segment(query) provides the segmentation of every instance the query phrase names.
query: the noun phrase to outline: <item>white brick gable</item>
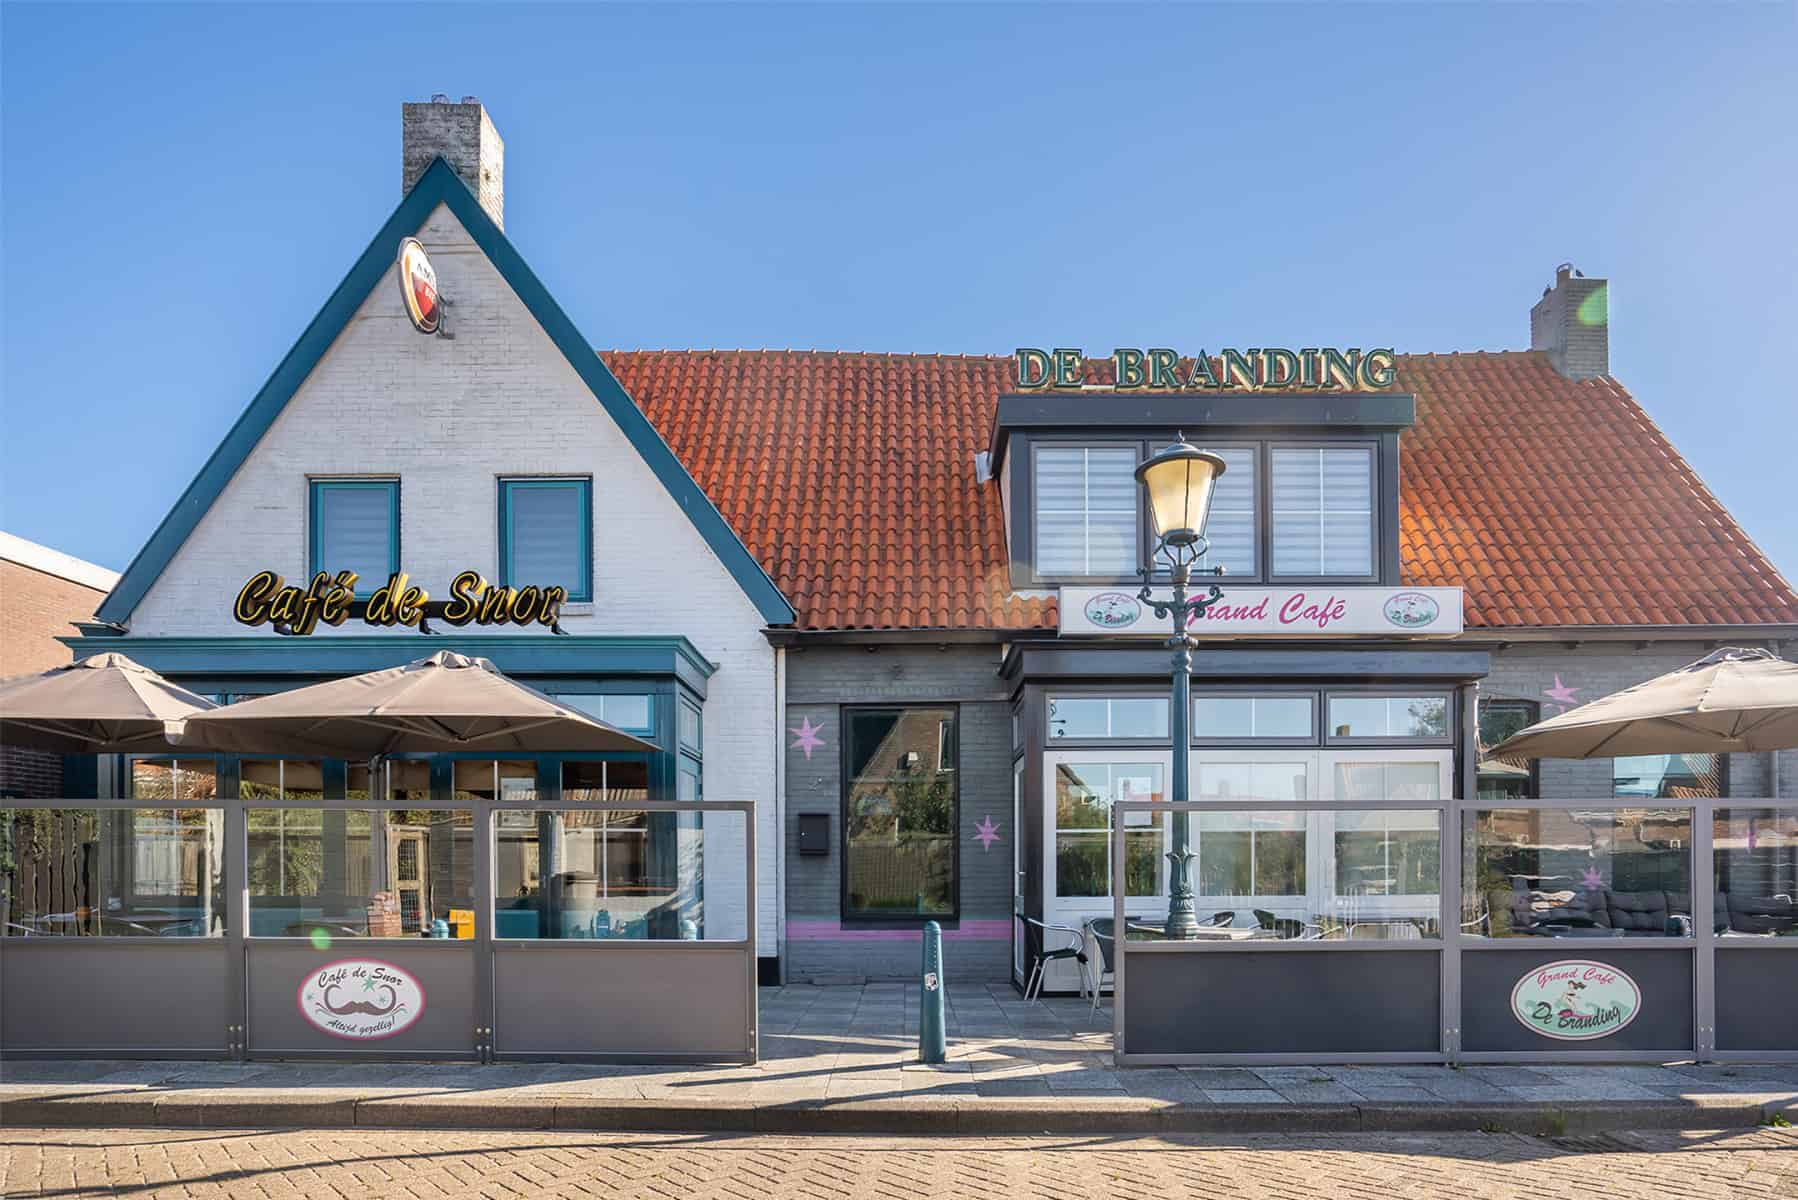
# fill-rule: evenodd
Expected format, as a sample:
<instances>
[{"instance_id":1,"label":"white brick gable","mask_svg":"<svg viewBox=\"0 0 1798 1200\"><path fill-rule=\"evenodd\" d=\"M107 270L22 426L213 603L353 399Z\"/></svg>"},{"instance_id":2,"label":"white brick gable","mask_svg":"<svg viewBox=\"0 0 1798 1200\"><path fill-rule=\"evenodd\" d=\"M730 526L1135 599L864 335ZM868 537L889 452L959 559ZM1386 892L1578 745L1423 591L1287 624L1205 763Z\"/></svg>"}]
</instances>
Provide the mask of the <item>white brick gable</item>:
<instances>
[{"instance_id":1,"label":"white brick gable","mask_svg":"<svg viewBox=\"0 0 1798 1200\"><path fill-rule=\"evenodd\" d=\"M293 583L307 576L308 477L326 475L386 475L401 479L401 558L404 569L436 599L447 599L450 579L465 568L498 578L497 478L533 474L591 474L593 481L594 604L565 607L562 626L576 635L684 635L717 667L705 706L705 798L756 803L761 953L774 953L777 833L774 801L777 722L773 651L761 633L766 621L455 215L439 204L418 232L439 276L454 339L418 335L403 312L392 267L372 291L135 609L129 623L132 636L271 636L236 624L230 610L237 590L255 569L272 569ZM336 631L321 626L315 638L370 633L352 621ZM417 637L421 656L433 649L429 638Z\"/></svg>"}]
</instances>

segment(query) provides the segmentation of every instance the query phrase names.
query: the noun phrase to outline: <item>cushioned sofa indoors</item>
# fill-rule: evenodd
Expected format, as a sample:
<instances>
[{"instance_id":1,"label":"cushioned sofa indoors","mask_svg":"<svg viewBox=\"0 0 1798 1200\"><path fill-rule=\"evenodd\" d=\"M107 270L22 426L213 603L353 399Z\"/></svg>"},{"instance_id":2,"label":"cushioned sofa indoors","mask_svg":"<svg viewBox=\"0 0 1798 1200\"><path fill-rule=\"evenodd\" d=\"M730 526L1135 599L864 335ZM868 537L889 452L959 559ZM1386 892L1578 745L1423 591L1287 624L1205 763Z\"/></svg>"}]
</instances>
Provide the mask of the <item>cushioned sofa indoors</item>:
<instances>
[{"instance_id":1,"label":"cushioned sofa indoors","mask_svg":"<svg viewBox=\"0 0 1798 1200\"><path fill-rule=\"evenodd\" d=\"M1492 892L1489 897L1493 923L1506 922L1489 932L1561 937L1604 936L1649 937L1676 936L1688 930L1692 910L1690 893L1657 890L1624 892L1603 888L1547 892L1530 890L1515 880L1511 891ZM1713 900L1713 928L1718 934L1774 935L1798 933L1798 905L1792 896L1717 891Z\"/></svg>"}]
</instances>

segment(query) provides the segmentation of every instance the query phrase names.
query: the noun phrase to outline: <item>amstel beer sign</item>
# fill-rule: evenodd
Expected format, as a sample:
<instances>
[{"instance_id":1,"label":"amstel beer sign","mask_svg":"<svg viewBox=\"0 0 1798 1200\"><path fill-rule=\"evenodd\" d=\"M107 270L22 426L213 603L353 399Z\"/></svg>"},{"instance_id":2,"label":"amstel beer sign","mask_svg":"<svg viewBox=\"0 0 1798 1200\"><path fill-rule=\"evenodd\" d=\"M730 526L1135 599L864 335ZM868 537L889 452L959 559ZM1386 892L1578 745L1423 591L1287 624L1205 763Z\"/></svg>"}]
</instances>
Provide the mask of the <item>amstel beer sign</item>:
<instances>
[{"instance_id":1,"label":"amstel beer sign","mask_svg":"<svg viewBox=\"0 0 1798 1200\"><path fill-rule=\"evenodd\" d=\"M422 245L416 238L408 237L401 241L397 261L397 273L405 309L412 324L418 332L429 335L438 333L441 325L442 300L439 293L436 274Z\"/></svg>"}]
</instances>

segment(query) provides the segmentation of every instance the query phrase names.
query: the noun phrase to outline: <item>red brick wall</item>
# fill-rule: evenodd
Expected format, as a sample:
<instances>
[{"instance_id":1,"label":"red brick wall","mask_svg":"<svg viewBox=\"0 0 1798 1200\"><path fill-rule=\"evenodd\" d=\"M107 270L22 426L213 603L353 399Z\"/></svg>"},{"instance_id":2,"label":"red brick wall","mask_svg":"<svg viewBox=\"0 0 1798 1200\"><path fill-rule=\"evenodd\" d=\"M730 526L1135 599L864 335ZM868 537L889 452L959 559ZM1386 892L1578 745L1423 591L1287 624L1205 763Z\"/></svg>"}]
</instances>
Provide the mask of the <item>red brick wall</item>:
<instances>
[{"instance_id":1,"label":"red brick wall","mask_svg":"<svg viewBox=\"0 0 1798 1200\"><path fill-rule=\"evenodd\" d=\"M0 560L0 678L39 672L72 661L72 652L55 638L76 633L73 621L90 619L105 594L93 588L5 560ZM0 745L0 793L41 797L59 796L62 786L61 756Z\"/></svg>"}]
</instances>

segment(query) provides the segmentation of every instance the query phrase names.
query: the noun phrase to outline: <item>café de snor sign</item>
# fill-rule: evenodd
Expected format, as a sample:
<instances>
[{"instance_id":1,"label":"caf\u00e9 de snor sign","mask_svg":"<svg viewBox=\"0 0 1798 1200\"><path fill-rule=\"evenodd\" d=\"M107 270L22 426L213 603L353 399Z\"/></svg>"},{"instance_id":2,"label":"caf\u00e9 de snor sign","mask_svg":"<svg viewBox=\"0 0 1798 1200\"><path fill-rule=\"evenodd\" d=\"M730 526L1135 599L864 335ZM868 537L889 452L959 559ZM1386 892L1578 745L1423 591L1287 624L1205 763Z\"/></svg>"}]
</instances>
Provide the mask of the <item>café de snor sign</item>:
<instances>
[{"instance_id":1,"label":"caf\u00e9 de snor sign","mask_svg":"<svg viewBox=\"0 0 1798 1200\"><path fill-rule=\"evenodd\" d=\"M1283 348L1222 349L1215 357L1202 349L1188 359L1167 348L1118 348L1111 353L1115 383L1104 385L1118 390L1193 391L1232 389L1254 391L1386 391L1396 381L1396 361L1393 349ZM1018 348L1015 353L1016 380L1019 390L1078 390L1084 386L1085 354L1080 348Z\"/></svg>"},{"instance_id":2,"label":"caf\u00e9 de snor sign","mask_svg":"<svg viewBox=\"0 0 1798 1200\"><path fill-rule=\"evenodd\" d=\"M452 626L539 625L555 629L568 591L562 586L492 586L477 571L463 571L451 581L449 601L433 601L427 591L411 583L408 573L396 572L365 600L356 598L357 573L345 570L333 575L318 571L305 588L285 583L280 575L266 570L255 574L241 587L232 610L238 623L254 627L272 623L277 632L302 636L314 632L320 622L336 627L355 617L374 627L418 627L426 618L439 619Z\"/></svg>"}]
</instances>

